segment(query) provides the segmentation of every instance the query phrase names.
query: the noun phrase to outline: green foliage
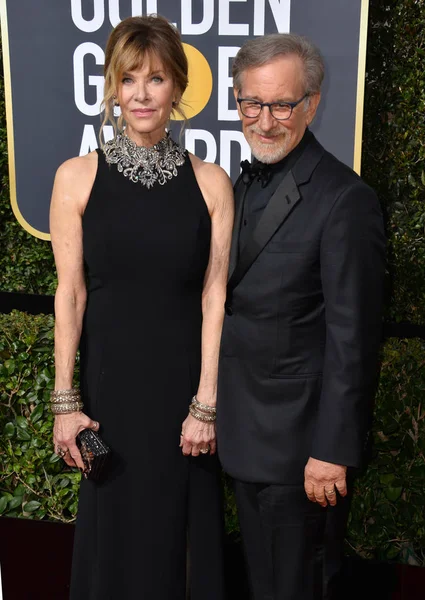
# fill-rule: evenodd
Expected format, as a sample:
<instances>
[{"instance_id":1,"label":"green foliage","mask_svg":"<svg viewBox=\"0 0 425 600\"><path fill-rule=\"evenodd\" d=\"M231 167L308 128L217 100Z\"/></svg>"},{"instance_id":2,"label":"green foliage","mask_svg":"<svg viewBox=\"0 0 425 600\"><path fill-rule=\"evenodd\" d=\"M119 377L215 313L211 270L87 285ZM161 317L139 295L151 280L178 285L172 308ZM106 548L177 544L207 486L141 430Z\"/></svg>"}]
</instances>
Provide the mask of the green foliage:
<instances>
[{"instance_id":1,"label":"green foliage","mask_svg":"<svg viewBox=\"0 0 425 600\"><path fill-rule=\"evenodd\" d=\"M425 406L423 402L425 391L425 341L416 339L410 340L389 339L384 348L381 379L377 396L373 429L374 443L373 457L365 474L357 480L349 524L348 541L357 554L369 558L406 562L425 566L425 521L424 500L425 464Z\"/></svg>"},{"instance_id":2,"label":"green foliage","mask_svg":"<svg viewBox=\"0 0 425 600\"><path fill-rule=\"evenodd\" d=\"M387 212L389 241L390 285L387 313L389 320L400 322L425 323L425 69L425 0L372 0L370 4L370 18L368 44L362 175L378 193Z\"/></svg>"},{"instance_id":3,"label":"green foliage","mask_svg":"<svg viewBox=\"0 0 425 600\"><path fill-rule=\"evenodd\" d=\"M46 403L49 399L54 380L53 349L53 317L41 315L34 317L16 311L9 315L0 315L0 515L22 516L30 518L58 520L68 522L74 519L77 506L79 473L71 470L53 453L52 438L53 418Z\"/></svg>"},{"instance_id":4,"label":"green foliage","mask_svg":"<svg viewBox=\"0 0 425 600\"><path fill-rule=\"evenodd\" d=\"M425 406L421 405L425 390L425 342L417 340L390 340L384 345L383 366L376 404L374 428L374 455L365 474L357 480L348 533L348 547L359 555L381 559L395 559L425 565L425 514L423 510L423 494L425 475ZM35 317L16 311L9 315L0 316L0 514L71 522L75 517L80 476L78 471L70 469L53 453L52 440L53 418L46 404L53 386L53 317L41 315ZM227 533L237 540L239 532L236 508L228 478L224 476Z\"/></svg>"}]
</instances>

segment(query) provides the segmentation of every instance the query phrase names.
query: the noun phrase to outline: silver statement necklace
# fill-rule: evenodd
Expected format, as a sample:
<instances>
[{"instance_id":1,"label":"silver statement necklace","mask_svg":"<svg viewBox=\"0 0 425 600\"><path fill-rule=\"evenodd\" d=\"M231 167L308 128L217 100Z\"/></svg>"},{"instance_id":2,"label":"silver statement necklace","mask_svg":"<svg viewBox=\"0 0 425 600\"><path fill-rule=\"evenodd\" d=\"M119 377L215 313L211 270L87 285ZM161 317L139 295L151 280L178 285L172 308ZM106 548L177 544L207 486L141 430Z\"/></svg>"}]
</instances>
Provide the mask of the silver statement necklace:
<instances>
[{"instance_id":1,"label":"silver statement necklace","mask_svg":"<svg viewBox=\"0 0 425 600\"><path fill-rule=\"evenodd\" d=\"M107 164L116 164L118 171L135 183L140 182L143 186L150 188L156 183L163 185L178 174L177 167L182 166L186 159L185 150L172 140L169 133L152 147L137 146L126 134L119 134L112 140L106 143L103 149Z\"/></svg>"}]
</instances>

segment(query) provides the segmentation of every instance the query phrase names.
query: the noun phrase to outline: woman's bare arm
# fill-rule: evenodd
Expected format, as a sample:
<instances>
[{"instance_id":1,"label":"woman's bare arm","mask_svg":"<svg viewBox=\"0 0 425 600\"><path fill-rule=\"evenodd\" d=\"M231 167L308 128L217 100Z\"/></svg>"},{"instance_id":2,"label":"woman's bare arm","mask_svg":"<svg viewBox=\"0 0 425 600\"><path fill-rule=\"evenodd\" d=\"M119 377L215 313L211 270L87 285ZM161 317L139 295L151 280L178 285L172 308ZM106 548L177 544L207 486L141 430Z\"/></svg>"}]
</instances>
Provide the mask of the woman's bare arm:
<instances>
[{"instance_id":1,"label":"woman's bare arm","mask_svg":"<svg viewBox=\"0 0 425 600\"><path fill-rule=\"evenodd\" d=\"M212 225L210 255L209 262L205 276L202 297L202 312L203 316L201 354L202 358L200 380L197 395L199 401L204 404L215 406L216 402L218 366L218 360L222 326L223 322L231 238L234 214L234 206L232 184L226 173L217 165L204 162L192 156L192 162L197 180L209 210ZM215 430L214 425L201 422L190 416L186 419L183 429L185 433L183 441L183 453L190 454L199 455L199 445L209 444L211 452L215 452Z\"/></svg>"},{"instance_id":2,"label":"woman's bare arm","mask_svg":"<svg viewBox=\"0 0 425 600\"><path fill-rule=\"evenodd\" d=\"M50 212L50 231L58 279L58 284L55 296L55 389L68 389L72 387L76 353L79 345L86 300L86 290L83 265L82 230L82 218L96 174L97 157L95 153L83 157L75 158L62 164L57 171L53 188ZM75 444L75 437L79 431L93 423L87 416L81 413L68 414L55 417L54 444L70 451L64 458L68 465L83 468L81 457Z\"/></svg>"}]
</instances>

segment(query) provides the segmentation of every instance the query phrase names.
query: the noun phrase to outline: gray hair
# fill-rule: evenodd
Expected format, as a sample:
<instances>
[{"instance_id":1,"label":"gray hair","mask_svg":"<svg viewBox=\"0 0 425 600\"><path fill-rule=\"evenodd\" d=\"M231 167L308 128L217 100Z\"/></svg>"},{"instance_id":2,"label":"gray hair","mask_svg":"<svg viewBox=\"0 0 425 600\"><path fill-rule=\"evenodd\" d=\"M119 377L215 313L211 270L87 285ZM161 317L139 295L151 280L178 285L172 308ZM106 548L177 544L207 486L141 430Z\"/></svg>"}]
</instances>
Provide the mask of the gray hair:
<instances>
[{"instance_id":1,"label":"gray hair","mask_svg":"<svg viewBox=\"0 0 425 600\"><path fill-rule=\"evenodd\" d=\"M324 77L324 62L320 50L304 36L293 34L278 33L267 35L250 40L241 47L234 60L232 68L233 84L235 89L239 91L242 86L242 74L248 69L260 67L280 57L292 55L297 56L302 60L304 67L304 77L305 93L311 95L320 92L321 85Z\"/></svg>"}]
</instances>

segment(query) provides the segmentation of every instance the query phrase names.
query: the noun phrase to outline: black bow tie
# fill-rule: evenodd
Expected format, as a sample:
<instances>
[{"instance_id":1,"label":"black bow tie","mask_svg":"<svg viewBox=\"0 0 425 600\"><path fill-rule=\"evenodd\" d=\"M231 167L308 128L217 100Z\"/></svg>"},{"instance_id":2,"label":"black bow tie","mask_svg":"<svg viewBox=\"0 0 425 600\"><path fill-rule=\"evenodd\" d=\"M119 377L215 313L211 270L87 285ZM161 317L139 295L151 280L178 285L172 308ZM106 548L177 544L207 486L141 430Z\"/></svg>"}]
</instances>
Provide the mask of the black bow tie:
<instances>
[{"instance_id":1,"label":"black bow tie","mask_svg":"<svg viewBox=\"0 0 425 600\"><path fill-rule=\"evenodd\" d=\"M252 182L256 177L260 182L263 189L268 183L271 177L272 173L270 165L257 161L252 164L247 160L243 160L240 165L242 170L242 179L243 183L248 184Z\"/></svg>"}]
</instances>

